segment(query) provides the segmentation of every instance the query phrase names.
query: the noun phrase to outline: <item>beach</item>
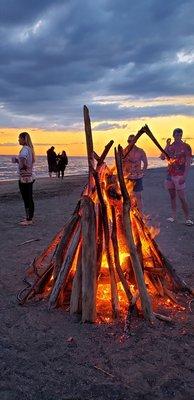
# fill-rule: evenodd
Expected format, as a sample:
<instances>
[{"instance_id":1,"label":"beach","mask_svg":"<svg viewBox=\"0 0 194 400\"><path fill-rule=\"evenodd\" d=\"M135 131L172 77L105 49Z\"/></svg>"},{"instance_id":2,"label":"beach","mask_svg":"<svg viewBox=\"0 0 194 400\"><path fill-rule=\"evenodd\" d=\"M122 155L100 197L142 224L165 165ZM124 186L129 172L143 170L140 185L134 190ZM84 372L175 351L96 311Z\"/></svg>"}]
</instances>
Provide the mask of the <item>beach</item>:
<instances>
[{"instance_id":1,"label":"beach","mask_svg":"<svg viewBox=\"0 0 194 400\"><path fill-rule=\"evenodd\" d=\"M194 303L188 295L185 301L185 310L177 312L172 323L157 321L152 326L141 319L132 324L130 337L123 339L123 323L104 325L81 324L62 309L48 310L46 300L19 306L17 300L17 294L23 286L24 273L35 257L39 255L65 223L75 208L87 179L86 175L80 176L66 176L63 181L56 178L38 178L34 185L35 215L35 224L28 227L22 227L17 224L24 216L24 209L16 181L0 182L0 227L1 235L0 252L1 274L0 285L1 291L0 302L1 324L1 400L87 400L91 399L106 400L148 400L163 399L190 400L194 399L192 345L193 341ZM170 215L170 205L168 195L164 188L165 168L148 169L144 181L143 197L145 214L149 216L149 224L159 228L160 232L156 240L163 253L170 261L178 273L190 286L194 286L193 274L194 256L194 227L185 226L180 204L177 222L169 224L166 220ZM192 166L187 180L188 198L192 219L194 219L194 167ZM23 242L33 240L25 244Z\"/></svg>"}]
</instances>

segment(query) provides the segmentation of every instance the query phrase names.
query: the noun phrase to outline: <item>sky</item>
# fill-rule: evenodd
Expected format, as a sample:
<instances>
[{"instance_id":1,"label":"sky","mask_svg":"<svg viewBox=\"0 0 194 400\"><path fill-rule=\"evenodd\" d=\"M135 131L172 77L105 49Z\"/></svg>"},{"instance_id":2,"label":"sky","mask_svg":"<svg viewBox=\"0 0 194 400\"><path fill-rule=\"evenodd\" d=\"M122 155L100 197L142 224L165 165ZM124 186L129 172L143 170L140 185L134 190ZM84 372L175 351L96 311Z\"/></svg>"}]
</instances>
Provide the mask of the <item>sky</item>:
<instances>
[{"instance_id":1,"label":"sky","mask_svg":"<svg viewBox=\"0 0 194 400\"><path fill-rule=\"evenodd\" d=\"M0 0L0 154L15 154L18 150L18 133L25 130L29 132L35 147L36 154L43 154L53 144L58 152L64 149L71 155L86 155L86 150L83 119L83 105L87 104L90 113L95 151L100 154L109 140L113 139L116 145L125 146L129 134L136 133L146 122L163 147L167 137L171 136L174 128L181 127L184 132L184 138L191 146L194 153L194 25L193 20L194 0L68 0ZM143 136L139 143L149 155L157 155L158 151L148 138Z\"/></svg>"}]
</instances>

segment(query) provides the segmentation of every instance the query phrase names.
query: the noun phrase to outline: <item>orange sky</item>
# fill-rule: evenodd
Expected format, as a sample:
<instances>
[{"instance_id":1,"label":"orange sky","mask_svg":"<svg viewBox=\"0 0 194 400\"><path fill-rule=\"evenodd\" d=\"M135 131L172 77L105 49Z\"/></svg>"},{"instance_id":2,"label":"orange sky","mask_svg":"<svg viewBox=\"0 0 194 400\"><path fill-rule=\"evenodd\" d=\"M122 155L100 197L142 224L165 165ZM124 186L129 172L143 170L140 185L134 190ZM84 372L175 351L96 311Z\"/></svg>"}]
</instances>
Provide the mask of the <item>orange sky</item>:
<instances>
[{"instance_id":1,"label":"orange sky","mask_svg":"<svg viewBox=\"0 0 194 400\"><path fill-rule=\"evenodd\" d=\"M105 131L95 131L95 126L98 123L92 125L93 131L93 138L95 151L100 154L103 150L105 145L112 139L114 140L116 147L119 143L124 147L126 144L128 135L131 133L136 133L146 122L162 146L165 146L165 138L170 137L174 128L177 127L181 127L184 132L183 137L191 146L194 153L194 117L173 116L169 117L162 117L123 121L123 125L127 124L127 127L123 129L117 129ZM35 151L37 155L45 155L47 149L53 144L57 153L65 149L70 156L82 156L86 155L85 135L84 130L79 132L46 131L35 129L25 128L30 134L35 147ZM16 129L0 128L0 155L10 155L17 154L19 150L18 139L18 133L25 129ZM148 156L157 156L159 152L155 146L145 134L138 142L139 146L143 148L147 152ZM109 155L113 155L113 148L112 150ZM99 121L102 122L110 122L108 121ZM112 123L118 121L110 121Z\"/></svg>"}]
</instances>

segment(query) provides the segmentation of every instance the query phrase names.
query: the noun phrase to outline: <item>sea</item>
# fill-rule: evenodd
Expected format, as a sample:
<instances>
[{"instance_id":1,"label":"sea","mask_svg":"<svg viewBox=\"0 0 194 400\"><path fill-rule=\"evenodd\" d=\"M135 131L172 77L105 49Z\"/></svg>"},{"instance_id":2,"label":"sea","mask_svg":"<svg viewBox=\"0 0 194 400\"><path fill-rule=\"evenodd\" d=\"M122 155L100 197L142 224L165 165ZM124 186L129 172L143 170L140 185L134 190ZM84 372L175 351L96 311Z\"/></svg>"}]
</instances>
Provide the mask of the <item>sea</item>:
<instances>
[{"instance_id":1,"label":"sea","mask_svg":"<svg viewBox=\"0 0 194 400\"><path fill-rule=\"evenodd\" d=\"M0 181L10 181L18 179L17 174L17 165L11 162L11 156L0 155ZM66 167L65 174L66 176L77 175L84 175L88 173L87 157L68 157L68 166ZM36 177L48 177L48 169L47 160L46 156L36 156L35 171ZM163 167L167 164L158 157L148 157L148 168L158 168ZM106 162L109 166L114 165L114 157L107 157Z\"/></svg>"}]
</instances>

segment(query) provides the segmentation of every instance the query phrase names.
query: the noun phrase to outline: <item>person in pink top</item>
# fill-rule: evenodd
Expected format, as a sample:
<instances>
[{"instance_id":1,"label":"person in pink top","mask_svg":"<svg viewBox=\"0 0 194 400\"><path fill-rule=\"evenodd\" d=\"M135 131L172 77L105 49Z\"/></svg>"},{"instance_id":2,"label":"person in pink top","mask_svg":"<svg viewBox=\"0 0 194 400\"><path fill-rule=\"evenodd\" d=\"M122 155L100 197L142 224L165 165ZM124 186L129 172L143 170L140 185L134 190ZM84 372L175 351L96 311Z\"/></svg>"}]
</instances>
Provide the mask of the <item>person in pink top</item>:
<instances>
[{"instance_id":1,"label":"person in pink top","mask_svg":"<svg viewBox=\"0 0 194 400\"><path fill-rule=\"evenodd\" d=\"M167 172L167 176L165 182L165 186L169 193L170 197L172 212L172 216L167 219L170 222L174 222L176 218L176 213L177 209L176 204L177 195L181 203L182 209L185 217L185 221L186 225L190 226L194 224L189 215L189 209L185 193L185 184L189 169L191 164L192 154L191 147L186 143L182 141L183 132L181 128L176 128L173 132L174 143L166 145L165 150L168 154L170 156L170 160L168 164ZM166 159L165 154L161 153L161 159Z\"/></svg>"}]
</instances>

